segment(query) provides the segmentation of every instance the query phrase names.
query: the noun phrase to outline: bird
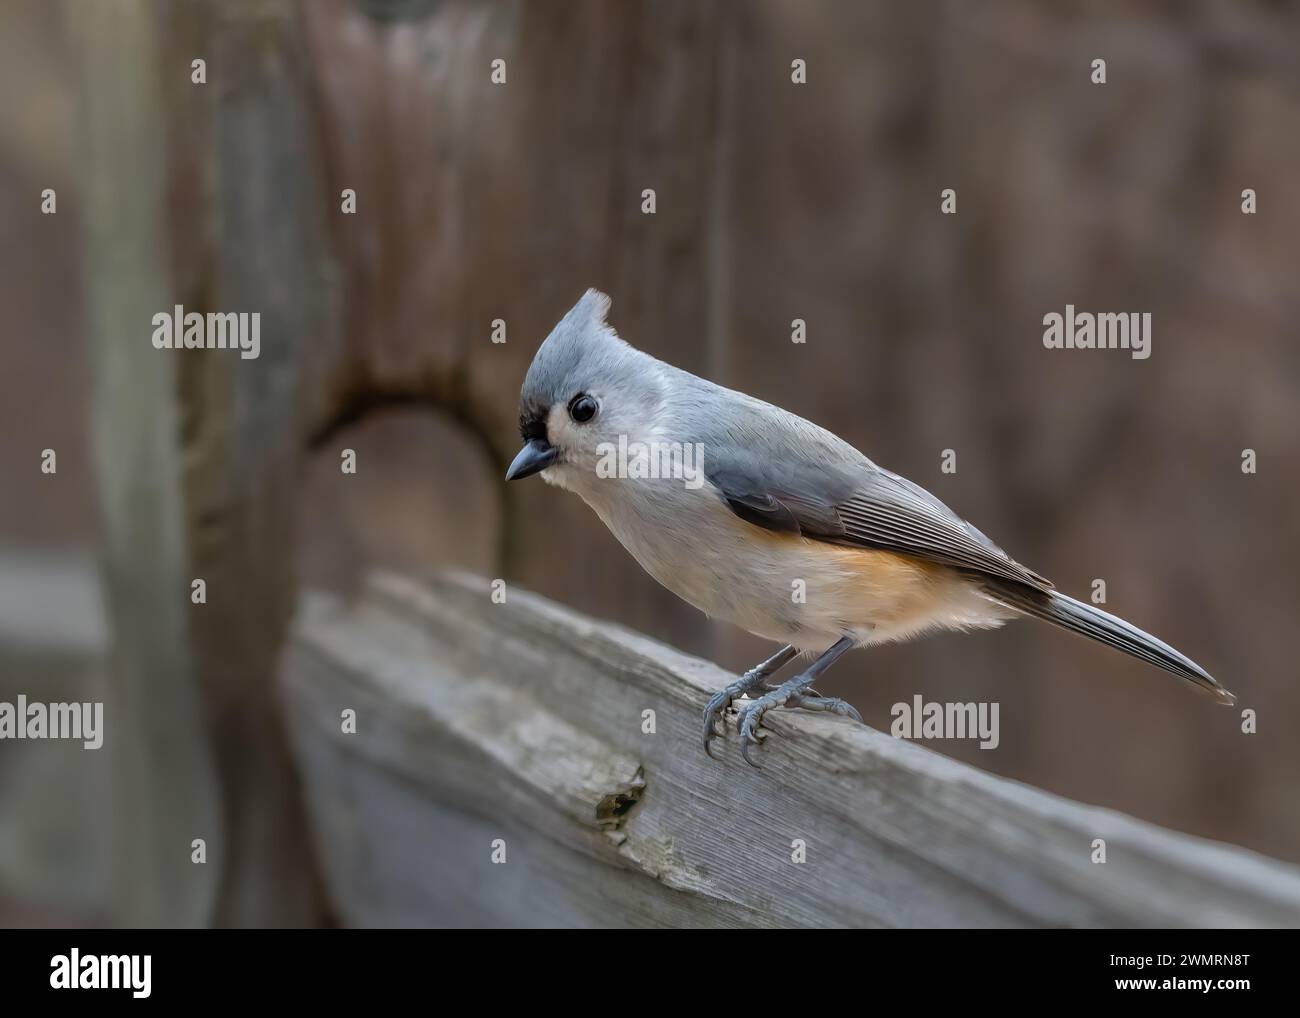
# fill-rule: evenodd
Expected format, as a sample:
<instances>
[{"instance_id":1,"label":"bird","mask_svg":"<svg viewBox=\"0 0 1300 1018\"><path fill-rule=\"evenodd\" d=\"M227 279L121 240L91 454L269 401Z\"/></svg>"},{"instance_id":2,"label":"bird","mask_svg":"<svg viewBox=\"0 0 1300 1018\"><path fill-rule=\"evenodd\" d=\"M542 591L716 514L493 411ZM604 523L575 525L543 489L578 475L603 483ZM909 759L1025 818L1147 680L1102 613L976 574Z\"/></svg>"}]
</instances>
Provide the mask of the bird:
<instances>
[{"instance_id":1,"label":"bird","mask_svg":"<svg viewBox=\"0 0 1300 1018\"><path fill-rule=\"evenodd\" d=\"M703 748L708 755L722 714L743 696L737 722L743 759L757 767L753 751L767 737L762 718L775 707L862 718L850 703L813 690L816 679L850 649L912 639L932 631L995 628L1017 617L1034 617L1146 661L1228 705L1235 696L1182 652L1114 615L1061 593L1044 576L1021 564L924 488L881 466L828 430L773 404L700 378L629 345L608 323L610 297L590 288L561 319L537 349L520 388L519 424L523 445L507 469L507 482L539 474L545 482L579 495L645 572L696 609L781 645L780 650L711 696L703 711ZM799 655L812 656L809 666L779 685L767 681Z\"/></svg>"}]
</instances>

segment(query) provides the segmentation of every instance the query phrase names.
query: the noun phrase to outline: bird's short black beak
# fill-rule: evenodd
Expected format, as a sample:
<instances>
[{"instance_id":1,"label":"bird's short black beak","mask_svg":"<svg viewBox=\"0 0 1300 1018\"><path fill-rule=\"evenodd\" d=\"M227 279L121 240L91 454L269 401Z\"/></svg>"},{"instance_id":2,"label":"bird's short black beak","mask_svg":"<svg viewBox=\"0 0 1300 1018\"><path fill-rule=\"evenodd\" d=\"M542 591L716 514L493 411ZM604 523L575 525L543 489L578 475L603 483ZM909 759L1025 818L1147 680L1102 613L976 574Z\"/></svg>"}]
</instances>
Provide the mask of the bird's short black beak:
<instances>
[{"instance_id":1,"label":"bird's short black beak","mask_svg":"<svg viewBox=\"0 0 1300 1018\"><path fill-rule=\"evenodd\" d=\"M507 481L524 478L544 470L556 460L559 452L544 439L534 439L525 443L509 467L505 477Z\"/></svg>"}]
</instances>

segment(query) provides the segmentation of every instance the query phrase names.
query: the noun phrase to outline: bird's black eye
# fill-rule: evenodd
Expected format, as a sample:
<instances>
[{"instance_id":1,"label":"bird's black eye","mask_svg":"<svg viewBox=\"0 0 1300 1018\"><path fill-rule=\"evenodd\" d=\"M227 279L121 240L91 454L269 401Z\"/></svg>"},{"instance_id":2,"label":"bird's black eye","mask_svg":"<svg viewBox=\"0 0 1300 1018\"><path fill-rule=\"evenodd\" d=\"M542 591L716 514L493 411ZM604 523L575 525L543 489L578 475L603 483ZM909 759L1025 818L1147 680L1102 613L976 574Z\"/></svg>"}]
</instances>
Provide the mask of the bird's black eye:
<instances>
[{"instance_id":1,"label":"bird's black eye","mask_svg":"<svg viewBox=\"0 0 1300 1018\"><path fill-rule=\"evenodd\" d=\"M595 399L584 393L580 393L571 400L568 408L571 418L578 423L587 423L596 415L598 405Z\"/></svg>"}]
</instances>

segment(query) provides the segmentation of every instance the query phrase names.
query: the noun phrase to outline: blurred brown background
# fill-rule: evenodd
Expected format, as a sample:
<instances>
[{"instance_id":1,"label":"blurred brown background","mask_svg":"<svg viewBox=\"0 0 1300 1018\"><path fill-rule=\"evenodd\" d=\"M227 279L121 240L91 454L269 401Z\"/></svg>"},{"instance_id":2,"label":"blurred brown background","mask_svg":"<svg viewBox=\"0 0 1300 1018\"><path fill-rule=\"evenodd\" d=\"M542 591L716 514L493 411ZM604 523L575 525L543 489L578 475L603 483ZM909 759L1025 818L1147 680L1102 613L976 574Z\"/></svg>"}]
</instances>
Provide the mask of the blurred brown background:
<instances>
[{"instance_id":1,"label":"blurred brown background","mask_svg":"<svg viewBox=\"0 0 1300 1018\"><path fill-rule=\"evenodd\" d=\"M1300 10L1295 3L697 3L177 2L3 0L0 49L0 301L5 320L0 399L0 699L102 695L113 628L84 581L103 554L91 424L98 376L90 346L113 247L86 243L100 167L125 165L112 112L131 102L121 52L152 53L156 116L160 169L141 151L142 181L160 179L157 305L256 310L262 292L284 312L263 322L263 358L228 368L242 379L268 378L291 331L302 378L290 391L301 447L267 473L294 503L282 530L299 550L285 576L347 590L371 563L418 572L452 565L507 579L742 671L770 652L768 644L703 618L647 578L578 500L538 483L504 486L519 382L539 341L588 285L612 294L611 322L634 346L813 419L934 492L1023 561L1080 598L1102 577L1110 609L1186 650L1258 712L1258 735L1241 735L1239 711L1221 709L1143 664L1034 623L853 654L822 685L885 730L900 699L1000 701L1001 746L932 742L930 748L1054 792L1300 863L1300 697L1290 641L1298 609L1300 206ZM94 919L108 914L107 774L77 748L0 745L0 920ZM1043 349L1041 317L1070 303L1080 310L1153 313L1153 356ZM179 428L199 413L190 367L175 367ZM245 622L196 648L216 661ZM358 450L358 476L339 475L340 448ZM119 48L121 25L145 25L151 33ZM356 189L358 214L339 214L341 189ZM958 214L940 215L941 189L957 190ZM58 450L57 476L38 470L45 447ZM193 58L207 59L207 85L190 84ZM1259 214L1241 214L1242 189L1258 192ZM45 187L58 190L58 214L40 214ZM807 344L790 343L791 319L807 320ZM657 215L640 213L642 189L657 190ZM1090 83L1090 61L1107 60L1107 84ZM807 60L807 85L790 83L794 58ZM495 58L507 60L507 84L488 81ZM1242 474L1244 448L1257 450L1258 474ZM942 450L956 450L957 473L940 472ZM489 342L496 318L507 322L507 344Z\"/></svg>"}]
</instances>

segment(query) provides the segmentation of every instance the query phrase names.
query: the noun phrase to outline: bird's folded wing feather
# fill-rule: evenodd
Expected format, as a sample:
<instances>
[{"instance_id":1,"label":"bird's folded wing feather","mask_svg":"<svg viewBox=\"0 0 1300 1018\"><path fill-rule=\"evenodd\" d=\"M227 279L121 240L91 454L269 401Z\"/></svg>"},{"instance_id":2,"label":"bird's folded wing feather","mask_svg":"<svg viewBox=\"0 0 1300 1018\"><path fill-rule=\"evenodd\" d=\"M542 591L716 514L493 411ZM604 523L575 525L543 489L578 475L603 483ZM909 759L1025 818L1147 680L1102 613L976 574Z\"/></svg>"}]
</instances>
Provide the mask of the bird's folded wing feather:
<instances>
[{"instance_id":1,"label":"bird's folded wing feather","mask_svg":"<svg viewBox=\"0 0 1300 1018\"><path fill-rule=\"evenodd\" d=\"M1010 580L1041 590L1051 590L1052 583L1013 560L974 526L962 520L936 497L908 480L866 462L847 469L781 456L761 456L749 450L714 448L705 463L705 474L737 516L760 527L836 544L888 550L949 566Z\"/></svg>"}]
</instances>

